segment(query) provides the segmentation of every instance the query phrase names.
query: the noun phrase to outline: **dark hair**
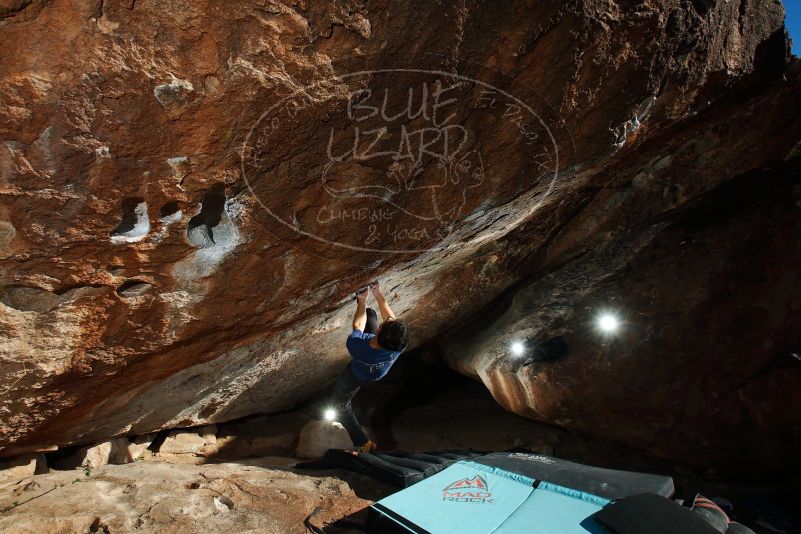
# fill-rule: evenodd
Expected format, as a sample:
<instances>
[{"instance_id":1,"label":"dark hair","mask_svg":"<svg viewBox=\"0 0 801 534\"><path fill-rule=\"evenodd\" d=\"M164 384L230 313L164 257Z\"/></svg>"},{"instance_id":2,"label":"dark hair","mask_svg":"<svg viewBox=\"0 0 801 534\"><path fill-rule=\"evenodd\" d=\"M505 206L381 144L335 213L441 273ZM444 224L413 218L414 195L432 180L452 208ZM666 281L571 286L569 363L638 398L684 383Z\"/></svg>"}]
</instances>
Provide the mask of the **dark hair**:
<instances>
[{"instance_id":1,"label":"dark hair","mask_svg":"<svg viewBox=\"0 0 801 534\"><path fill-rule=\"evenodd\" d=\"M392 351L399 351L405 349L409 341L409 330L407 324L404 320L400 320L396 319L383 323L378 334L378 344L385 349Z\"/></svg>"}]
</instances>

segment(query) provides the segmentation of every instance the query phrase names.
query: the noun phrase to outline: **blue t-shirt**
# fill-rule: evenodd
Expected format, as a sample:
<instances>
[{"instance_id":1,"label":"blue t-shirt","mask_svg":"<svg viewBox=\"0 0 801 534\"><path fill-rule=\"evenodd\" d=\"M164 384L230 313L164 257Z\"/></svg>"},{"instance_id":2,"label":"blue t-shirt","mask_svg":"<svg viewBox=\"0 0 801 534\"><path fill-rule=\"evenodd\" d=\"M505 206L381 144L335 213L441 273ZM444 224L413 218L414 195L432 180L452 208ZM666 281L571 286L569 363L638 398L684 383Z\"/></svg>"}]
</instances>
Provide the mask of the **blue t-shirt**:
<instances>
[{"instance_id":1,"label":"blue t-shirt","mask_svg":"<svg viewBox=\"0 0 801 534\"><path fill-rule=\"evenodd\" d=\"M400 350L396 352L380 349L374 349L369 345L370 341L375 335L371 333L364 333L360 330L354 329L352 333L347 339L346 346L352 358L350 365L351 372L359 379L369 383L379 380L385 376L400 354Z\"/></svg>"}]
</instances>

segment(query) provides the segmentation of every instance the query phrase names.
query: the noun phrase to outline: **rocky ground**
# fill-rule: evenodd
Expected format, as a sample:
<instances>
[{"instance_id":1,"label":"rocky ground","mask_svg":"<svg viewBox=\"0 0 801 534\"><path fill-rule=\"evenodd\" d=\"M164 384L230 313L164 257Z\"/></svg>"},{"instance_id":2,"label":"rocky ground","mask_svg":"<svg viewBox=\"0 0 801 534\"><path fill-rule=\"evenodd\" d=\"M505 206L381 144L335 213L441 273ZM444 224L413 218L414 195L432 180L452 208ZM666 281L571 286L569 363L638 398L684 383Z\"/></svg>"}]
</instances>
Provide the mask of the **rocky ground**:
<instances>
[{"instance_id":1,"label":"rocky ground","mask_svg":"<svg viewBox=\"0 0 801 534\"><path fill-rule=\"evenodd\" d=\"M318 471L296 470L294 456L302 429L320 415L325 405L321 400L279 415L255 416L225 424L151 436L127 443L129 456L109 453L123 446L89 449L75 448L47 456L51 470L37 474L18 470L15 478L6 474L0 492L0 531L19 534L105 532L269 532L280 534L315 532L345 533L364 520L364 507L397 489L354 473L338 470ZM667 473L675 477L679 497L691 498L698 490L706 495L725 497L737 503L758 496L792 490L792 479L739 479L732 474L678 464L633 450L532 422L501 409L481 384L447 372L443 367L419 361L402 363L384 382L365 388L357 400L371 432L385 449L422 450L470 449L491 451L522 447L581 462L615 468ZM105 462L128 462L114 466ZM74 465L76 458L86 466ZM151 449L140 447L146 441Z\"/></svg>"},{"instance_id":2,"label":"rocky ground","mask_svg":"<svg viewBox=\"0 0 801 534\"><path fill-rule=\"evenodd\" d=\"M345 473L335 473L329 476L298 475L289 468L296 461L285 458L263 458L245 462L204 465L143 461L125 465L112 465L82 470L58 471L36 476L10 488L1 490L3 512L0 518L0 532L18 534L103 532L108 533L141 532L211 533L228 532L252 532L284 534L309 532L310 526L321 527L336 520L355 514L389 490L367 479Z\"/></svg>"}]
</instances>

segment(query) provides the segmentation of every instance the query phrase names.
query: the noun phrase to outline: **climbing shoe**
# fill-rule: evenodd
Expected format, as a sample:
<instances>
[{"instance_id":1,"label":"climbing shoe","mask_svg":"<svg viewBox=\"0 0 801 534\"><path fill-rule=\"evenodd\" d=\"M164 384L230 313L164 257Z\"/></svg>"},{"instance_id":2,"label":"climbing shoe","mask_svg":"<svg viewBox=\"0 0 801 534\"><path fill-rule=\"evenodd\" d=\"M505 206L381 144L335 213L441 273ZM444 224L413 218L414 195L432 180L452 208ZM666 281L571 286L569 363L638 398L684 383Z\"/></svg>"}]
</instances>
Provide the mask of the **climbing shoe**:
<instances>
[{"instance_id":1,"label":"climbing shoe","mask_svg":"<svg viewBox=\"0 0 801 534\"><path fill-rule=\"evenodd\" d=\"M368 440L368 441L359 447L358 446L358 451L364 453L369 453L377 449L377 444L371 440Z\"/></svg>"}]
</instances>

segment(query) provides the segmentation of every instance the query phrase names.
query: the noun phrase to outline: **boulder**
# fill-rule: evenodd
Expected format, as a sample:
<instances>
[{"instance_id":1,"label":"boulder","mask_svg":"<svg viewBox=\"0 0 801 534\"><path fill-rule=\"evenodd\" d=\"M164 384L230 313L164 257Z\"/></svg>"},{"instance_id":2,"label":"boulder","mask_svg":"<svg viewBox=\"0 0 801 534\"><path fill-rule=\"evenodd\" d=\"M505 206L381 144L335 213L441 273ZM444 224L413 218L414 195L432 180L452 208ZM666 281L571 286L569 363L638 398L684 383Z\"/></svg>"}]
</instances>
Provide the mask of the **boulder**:
<instances>
[{"instance_id":1,"label":"boulder","mask_svg":"<svg viewBox=\"0 0 801 534\"><path fill-rule=\"evenodd\" d=\"M258 436L251 439L250 443L248 456L252 457L269 456L281 456L290 453L295 442L299 437L292 434L283 434L272 436Z\"/></svg>"},{"instance_id":2,"label":"boulder","mask_svg":"<svg viewBox=\"0 0 801 534\"><path fill-rule=\"evenodd\" d=\"M38 474L47 473L48 471L47 463L44 455L25 455L0 463L0 488L11 485L15 485L24 480Z\"/></svg>"},{"instance_id":3,"label":"boulder","mask_svg":"<svg viewBox=\"0 0 801 534\"><path fill-rule=\"evenodd\" d=\"M321 457L328 449L352 449L354 446L346 430L340 423L336 422L321 420L312 420L305 425L301 431L295 453L295 457L309 459Z\"/></svg>"},{"instance_id":4,"label":"boulder","mask_svg":"<svg viewBox=\"0 0 801 534\"><path fill-rule=\"evenodd\" d=\"M475 2L226 1L162 2L55 2L13 0L0 6L0 49L15 52L0 62L0 364L1 457L230 420L257 413L278 413L324 393L346 363L353 290L379 277L395 312L412 325L412 350L471 323L472 345L460 356L454 340L445 343L452 367L482 380L506 407L527 416L594 433L682 460L732 462L760 473L779 404L757 405L752 397L763 381L755 376L798 330L794 220L763 171L790 167L799 158L801 67L789 59L782 4L773 0L653 2L549 1ZM616 305L625 295L627 316L654 314L617 358L593 345L591 335L567 340L572 352L550 370L509 371L498 357L513 333L506 322L495 333L474 319L517 321L533 342L581 325L585 308ZM732 250L738 236L721 228L730 223L755 239L764 223L781 234L764 234L765 267L747 269L759 279L753 307L724 297L742 292L743 273L713 262L709 250L721 251L734 267L748 252ZM724 199L745 183L763 205L718 216L715 201L705 206L712 219L684 216L704 198ZM702 440L717 409L716 449L687 445ZM191 436L173 440L175 450L201 451L207 443ZM722 341L697 353L696 338ZM750 382L744 408L733 392ZM674 275L686 297L671 301ZM535 319L540 294L548 321ZM773 223L771 207L783 210L781 225ZM784 245L791 251L786 260L774 254ZM702 417L686 413L700 401Z\"/></svg>"},{"instance_id":5,"label":"boulder","mask_svg":"<svg viewBox=\"0 0 801 534\"><path fill-rule=\"evenodd\" d=\"M794 452L801 447L800 395L793 385L801 375L801 365L788 354L801 332L801 277L788 273L787 266L801 264L801 241L792 237L801 233L801 191L797 184L801 160L758 174L762 187L754 188L751 177L710 192L703 200L642 231L619 232L603 241L586 244L581 254L548 275L525 281L492 316L483 317L444 337L440 343L451 366L480 379L502 406L515 413L696 465L747 471L759 468L777 473L801 463ZM562 336L568 348L567 355L554 361L540 358L535 347L556 336ZM598 319L611 312L621 323L616 332L604 332ZM526 345L523 354L515 354L510 348L515 341ZM794 409L778 409L780 397ZM617 201L619 208L628 201L621 196ZM602 192L596 202L608 203ZM561 247L558 237L551 247Z\"/></svg>"},{"instance_id":6,"label":"boulder","mask_svg":"<svg viewBox=\"0 0 801 534\"><path fill-rule=\"evenodd\" d=\"M138 436L131 439L127 446L128 455L132 461L136 461L146 456L149 448L155 438L155 433L143 436Z\"/></svg>"},{"instance_id":7,"label":"boulder","mask_svg":"<svg viewBox=\"0 0 801 534\"><path fill-rule=\"evenodd\" d=\"M159 455L167 454L174 455L186 455L205 456L213 454L216 450L216 444L217 442L215 425L208 425L196 429L193 431L171 431L158 450Z\"/></svg>"},{"instance_id":8,"label":"boulder","mask_svg":"<svg viewBox=\"0 0 801 534\"><path fill-rule=\"evenodd\" d=\"M218 438L218 444L219 456L226 459L255 458L267 456L291 456L294 451L294 445L297 439L297 435L293 434L281 434L277 435L257 436L227 436L223 438Z\"/></svg>"},{"instance_id":9,"label":"boulder","mask_svg":"<svg viewBox=\"0 0 801 534\"><path fill-rule=\"evenodd\" d=\"M76 448L72 453L65 456L61 456L53 462L53 466L59 469L75 469L83 467L95 468L109 464L123 464L128 463L134 460L129 449L130 443L128 439L120 437L97 443Z\"/></svg>"}]
</instances>

